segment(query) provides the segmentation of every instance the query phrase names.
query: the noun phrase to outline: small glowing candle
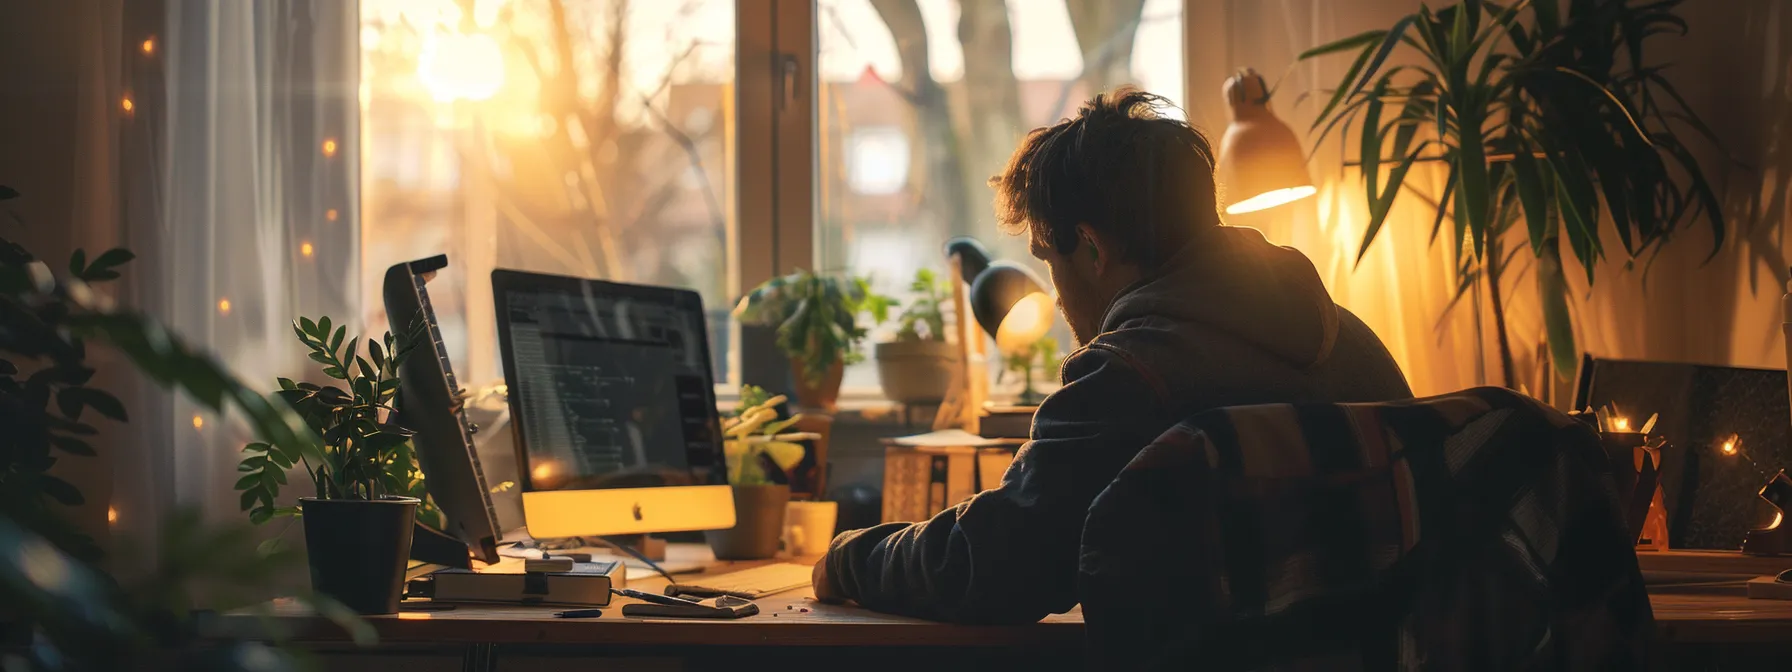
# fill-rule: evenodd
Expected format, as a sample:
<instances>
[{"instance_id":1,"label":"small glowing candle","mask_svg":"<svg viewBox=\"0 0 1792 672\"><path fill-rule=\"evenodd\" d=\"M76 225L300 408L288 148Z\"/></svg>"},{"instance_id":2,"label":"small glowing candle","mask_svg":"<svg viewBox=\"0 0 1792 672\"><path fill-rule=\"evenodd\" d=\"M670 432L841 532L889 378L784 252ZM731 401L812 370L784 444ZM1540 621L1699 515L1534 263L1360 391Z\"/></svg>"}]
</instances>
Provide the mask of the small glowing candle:
<instances>
[{"instance_id":1,"label":"small glowing candle","mask_svg":"<svg viewBox=\"0 0 1792 672\"><path fill-rule=\"evenodd\" d=\"M1741 442L1737 435L1732 434L1722 442L1719 448L1722 454L1728 456L1736 455L1739 451Z\"/></svg>"},{"instance_id":2,"label":"small glowing candle","mask_svg":"<svg viewBox=\"0 0 1792 672\"><path fill-rule=\"evenodd\" d=\"M1614 431L1625 432L1629 431L1629 422L1627 418L1623 417L1618 417L1613 419L1612 423Z\"/></svg>"}]
</instances>

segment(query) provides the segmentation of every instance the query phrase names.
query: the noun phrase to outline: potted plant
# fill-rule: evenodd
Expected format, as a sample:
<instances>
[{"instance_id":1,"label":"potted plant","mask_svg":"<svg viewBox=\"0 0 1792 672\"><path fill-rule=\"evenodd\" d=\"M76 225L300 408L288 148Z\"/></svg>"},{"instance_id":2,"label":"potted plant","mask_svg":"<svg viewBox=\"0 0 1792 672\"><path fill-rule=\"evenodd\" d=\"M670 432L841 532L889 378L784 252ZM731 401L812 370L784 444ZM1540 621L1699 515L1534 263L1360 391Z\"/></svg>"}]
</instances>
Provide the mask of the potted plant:
<instances>
[{"instance_id":1,"label":"potted plant","mask_svg":"<svg viewBox=\"0 0 1792 672\"><path fill-rule=\"evenodd\" d=\"M366 340L366 356L362 356L358 338L344 342L346 327L334 327L327 316L316 321L302 317L293 327L300 341L311 350L309 357L323 366L322 373L347 388L281 379L279 395L324 439L319 454L297 460L312 481L315 497L301 498L297 509L274 507L275 498L295 460L263 443L247 444L239 470L246 473L237 483L243 507L258 524L279 515L299 515L303 522L313 590L337 599L361 614L388 614L397 612L420 498L413 497L416 469L409 442L412 432L388 421L399 385L398 370L423 335L420 320L404 335L385 334L383 341Z\"/></svg>"},{"instance_id":2,"label":"potted plant","mask_svg":"<svg viewBox=\"0 0 1792 672\"><path fill-rule=\"evenodd\" d=\"M1595 266L1605 255L1600 236L1601 217L1612 219L1628 265L1702 217L1708 220L1718 247L1727 228L1719 199L1682 137L1688 130L1715 142L1715 137L1661 72L1667 68L1644 52L1655 34L1686 33L1686 21L1673 13L1678 0L1644 3L1621 0L1532 1L1504 4L1467 0L1434 12L1423 5L1386 29L1363 33L1303 52L1300 61L1348 51L1357 56L1313 122L1321 142L1336 127L1343 138L1360 135L1359 158L1370 214L1358 259L1377 235L1415 163L1444 163L1448 177L1434 203L1433 239L1453 209L1454 233L1447 249L1464 250L1458 263L1457 299L1485 280L1505 387L1517 387L1501 283L1518 251L1528 247L1535 259L1535 278L1549 350L1557 376L1572 377L1577 360L1560 249L1564 240L1592 283ZM1416 55L1409 64L1381 68L1396 49Z\"/></svg>"},{"instance_id":3,"label":"potted plant","mask_svg":"<svg viewBox=\"0 0 1792 672\"><path fill-rule=\"evenodd\" d=\"M868 312L876 324L885 320L894 301L871 292L868 280L861 277L837 277L799 270L791 274L771 279L752 290L737 305L733 316L743 325L776 326L776 345L790 359L793 387L799 407L829 413L836 409L844 366L862 361L861 345L867 330L859 324L859 316Z\"/></svg>"},{"instance_id":4,"label":"potted plant","mask_svg":"<svg viewBox=\"0 0 1792 672\"><path fill-rule=\"evenodd\" d=\"M1048 334L1037 340L1032 346L1022 351L1007 356L1004 361L1006 371L1021 378L1023 386L1016 401L1023 406L1035 406L1042 402L1045 395L1034 388L1035 376L1060 369L1063 361L1058 352L1058 342Z\"/></svg>"},{"instance_id":5,"label":"potted plant","mask_svg":"<svg viewBox=\"0 0 1792 672\"><path fill-rule=\"evenodd\" d=\"M903 308L895 340L876 344L874 351L881 385L886 398L902 404L938 404L945 398L959 359L957 348L946 340L943 309L951 299L949 284L937 278L932 269L922 268L917 271L910 288L917 296Z\"/></svg>"},{"instance_id":6,"label":"potted plant","mask_svg":"<svg viewBox=\"0 0 1792 672\"><path fill-rule=\"evenodd\" d=\"M784 396L769 396L762 388L743 386L740 410L723 422L724 450L728 481L732 487L736 524L732 529L706 531L706 537L719 560L763 559L776 555L782 531L785 509L791 498L787 472L803 460L806 449L797 442L818 439L818 434L785 431L803 420L800 414L780 420L777 408L788 399Z\"/></svg>"}]
</instances>

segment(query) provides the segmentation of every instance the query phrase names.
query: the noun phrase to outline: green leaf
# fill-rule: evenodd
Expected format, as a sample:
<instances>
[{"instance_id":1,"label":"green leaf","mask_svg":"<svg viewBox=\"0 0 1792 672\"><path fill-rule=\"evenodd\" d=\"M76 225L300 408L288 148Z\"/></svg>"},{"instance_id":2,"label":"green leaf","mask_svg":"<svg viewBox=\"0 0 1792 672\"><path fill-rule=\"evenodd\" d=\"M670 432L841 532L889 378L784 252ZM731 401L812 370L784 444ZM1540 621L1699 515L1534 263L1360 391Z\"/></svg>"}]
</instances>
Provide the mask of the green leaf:
<instances>
[{"instance_id":1,"label":"green leaf","mask_svg":"<svg viewBox=\"0 0 1792 672\"><path fill-rule=\"evenodd\" d=\"M91 446L82 440L71 437L51 434L48 439L50 443L65 452L75 455L91 457L98 455Z\"/></svg>"},{"instance_id":2,"label":"green leaf","mask_svg":"<svg viewBox=\"0 0 1792 672\"><path fill-rule=\"evenodd\" d=\"M309 318L301 316L298 323L302 335L307 337L306 342L314 342L320 340L319 331L316 323Z\"/></svg>"},{"instance_id":3,"label":"green leaf","mask_svg":"<svg viewBox=\"0 0 1792 672\"><path fill-rule=\"evenodd\" d=\"M1402 160L1390 173L1388 182L1382 193L1370 200L1371 216L1356 263L1360 264L1375 236L1384 223L1391 210L1392 203L1403 186L1405 178L1413 164L1433 141L1428 140L1423 142Z\"/></svg>"},{"instance_id":4,"label":"green leaf","mask_svg":"<svg viewBox=\"0 0 1792 672\"><path fill-rule=\"evenodd\" d=\"M262 480L262 473L268 473L264 470L253 473L249 473L241 477L235 484L233 490L244 491L258 487Z\"/></svg>"},{"instance_id":5,"label":"green leaf","mask_svg":"<svg viewBox=\"0 0 1792 672\"><path fill-rule=\"evenodd\" d=\"M385 370L385 354L379 342L371 340L368 343L369 355L375 368L381 370Z\"/></svg>"},{"instance_id":6,"label":"green leaf","mask_svg":"<svg viewBox=\"0 0 1792 672\"><path fill-rule=\"evenodd\" d=\"M1417 18L1411 14L1399 20L1384 36L1380 45L1368 64L1360 79L1352 90L1351 95L1360 92L1374 76L1399 42L1401 37Z\"/></svg>"},{"instance_id":7,"label":"green leaf","mask_svg":"<svg viewBox=\"0 0 1792 672\"><path fill-rule=\"evenodd\" d=\"M1380 117L1383 106L1382 98L1386 95L1392 77L1383 77L1377 83L1370 96L1370 101L1364 109L1360 143L1360 167L1364 180L1366 192L1366 201L1373 206L1380 195L1379 183L1380 175L1380 155L1383 150L1380 135ZM1373 222L1373 215L1369 236L1373 235L1379 224ZM1366 253L1367 237L1363 251L1359 256L1359 262L1362 253Z\"/></svg>"},{"instance_id":8,"label":"green leaf","mask_svg":"<svg viewBox=\"0 0 1792 672\"><path fill-rule=\"evenodd\" d=\"M251 485L251 489L245 489L239 497L239 501L240 509L246 511L253 509L261 494L259 490L255 489Z\"/></svg>"},{"instance_id":9,"label":"green leaf","mask_svg":"<svg viewBox=\"0 0 1792 672\"><path fill-rule=\"evenodd\" d=\"M72 398L75 402L86 406L108 418L120 422L127 422L126 412L121 402L115 397L103 391L93 388L77 387L63 389L59 394L59 402L65 397Z\"/></svg>"},{"instance_id":10,"label":"green leaf","mask_svg":"<svg viewBox=\"0 0 1792 672\"><path fill-rule=\"evenodd\" d=\"M53 475L47 474L38 475L41 490L49 497L66 506L79 506L86 501L78 489L71 484Z\"/></svg>"},{"instance_id":11,"label":"green leaf","mask_svg":"<svg viewBox=\"0 0 1792 672\"><path fill-rule=\"evenodd\" d=\"M1438 199L1436 212L1428 244L1434 244L1443 223L1448 214L1457 183L1457 166L1454 152L1447 152L1448 170L1442 193ZM1460 247L1460 238L1454 242Z\"/></svg>"},{"instance_id":12,"label":"green leaf","mask_svg":"<svg viewBox=\"0 0 1792 672\"><path fill-rule=\"evenodd\" d=\"M77 248L71 255L68 268L70 275L77 278L81 278L86 266L86 254L84 249Z\"/></svg>"},{"instance_id":13,"label":"green leaf","mask_svg":"<svg viewBox=\"0 0 1792 672\"><path fill-rule=\"evenodd\" d=\"M116 278L116 274L112 270L135 259L135 255L128 250L120 248L114 248L103 253L90 264L82 275L77 273L77 277L89 280L103 280ZM111 278L102 276L110 274Z\"/></svg>"},{"instance_id":14,"label":"green leaf","mask_svg":"<svg viewBox=\"0 0 1792 672\"><path fill-rule=\"evenodd\" d=\"M1567 303L1568 290L1555 240L1551 239L1538 258L1537 278L1548 343L1556 375L1561 378L1572 379L1579 361L1571 317Z\"/></svg>"},{"instance_id":15,"label":"green leaf","mask_svg":"<svg viewBox=\"0 0 1792 672\"><path fill-rule=\"evenodd\" d=\"M1544 253L1544 246L1547 240L1553 238L1554 232L1546 229L1549 222L1544 184L1534 157L1528 147L1521 146L1514 156L1511 166L1527 225L1531 246L1534 254L1541 257Z\"/></svg>"},{"instance_id":16,"label":"green leaf","mask_svg":"<svg viewBox=\"0 0 1792 672\"><path fill-rule=\"evenodd\" d=\"M1332 96L1316 117L1309 131L1317 128L1328 119L1334 119L1330 116L1333 111L1349 94L1349 86L1357 77L1373 52L1373 47L1365 46L1357 58L1346 72L1339 84L1333 92Z\"/></svg>"},{"instance_id":17,"label":"green leaf","mask_svg":"<svg viewBox=\"0 0 1792 672\"><path fill-rule=\"evenodd\" d=\"M261 525L271 520L274 515L274 510L266 507L258 507L249 512L250 522L255 525ZM247 503L243 508L247 510L251 508ZM268 541L276 541L272 539Z\"/></svg>"},{"instance_id":18,"label":"green leaf","mask_svg":"<svg viewBox=\"0 0 1792 672\"><path fill-rule=\"evenodd\" d=\"M316 323L316 332L321 341L331 338L333 333L331 317L325 316L321 316Z\"/></svg>"},{"instance_id":19,"label":"green leaf","mask_svg":"<svg viewBox=\"0 0 1792 672\"><path fill-rule=\"evenodd\" d=\"M0 185L0 200L9 200L20 197L20 193L12 188L4 185Z\"/></svg>"}]
</instances>

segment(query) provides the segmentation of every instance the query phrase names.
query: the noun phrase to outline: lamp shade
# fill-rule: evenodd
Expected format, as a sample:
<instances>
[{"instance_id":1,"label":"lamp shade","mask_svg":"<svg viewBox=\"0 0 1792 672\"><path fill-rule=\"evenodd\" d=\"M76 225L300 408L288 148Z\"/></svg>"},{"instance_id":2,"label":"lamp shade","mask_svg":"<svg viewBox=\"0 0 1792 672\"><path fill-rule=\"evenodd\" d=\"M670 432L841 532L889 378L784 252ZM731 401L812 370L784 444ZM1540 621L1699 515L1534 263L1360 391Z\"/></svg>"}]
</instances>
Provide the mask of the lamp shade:
<instances>
[{"instance_id":1,"label":"lamp shade","mask_svg":"<svg viewBox=\"0 0 1792 672\"><path fill-rule=\"evenodd\" d=\"M1312 195L1317 191L1307 171L1305 158L1299 141L1290 127L1277 118L1270 109L1268 89L1262 77L1253 70L1247 69L1227 80L1222 88L1229 104L1230 123L1221 141L1217 173L1229 201L1227 214L1239 214L1277 206Z\"/></svg>"},{"instance_id":2,"label":"lamp shade","mask_svg":"<svg viewBox=\"0 0 1792 672\"><path fill-rule=\"evenodd\" d=\"M967 283L973 282L991 264L991 256L987 248L973 237L959 236L948 241L944 247L947 259L958 258L960 266L957 270L960 278Z\"/></svg>"},{"instance_id":3,"label":"lamp shade","mask_svg":"<svg viewBox=\"0 0 1792 672\"><path fill-rule=\"evenodd\" d=\"M1051 327L1053 302L1045 292L1039 278L1026 268L1008 262L995 262L979 273L970 288L969 298L973 315L984 332L996 339L998 349L1007 353L1020 352L1043 336Z\"/></svg>"}]
</instances>

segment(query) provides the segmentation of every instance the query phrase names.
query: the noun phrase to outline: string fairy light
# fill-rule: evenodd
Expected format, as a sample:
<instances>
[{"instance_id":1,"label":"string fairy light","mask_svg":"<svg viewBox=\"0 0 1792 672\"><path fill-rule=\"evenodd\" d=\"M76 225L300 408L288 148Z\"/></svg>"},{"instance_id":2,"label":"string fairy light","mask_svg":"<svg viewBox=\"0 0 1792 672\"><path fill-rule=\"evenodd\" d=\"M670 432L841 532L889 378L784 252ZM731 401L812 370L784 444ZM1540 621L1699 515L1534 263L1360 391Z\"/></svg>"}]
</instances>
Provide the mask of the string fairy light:
<instances>
[{"instance_id":1,"label":"string fairy light","mask_svg":"<svg viewBox=\"0 0 1792 672\"><path fill-rule=\"evenodd\" d=\"M146 55L154 55L156 44L153 36L143 40L140 46L142 53Z\"/></svg>"}]
</instances>

